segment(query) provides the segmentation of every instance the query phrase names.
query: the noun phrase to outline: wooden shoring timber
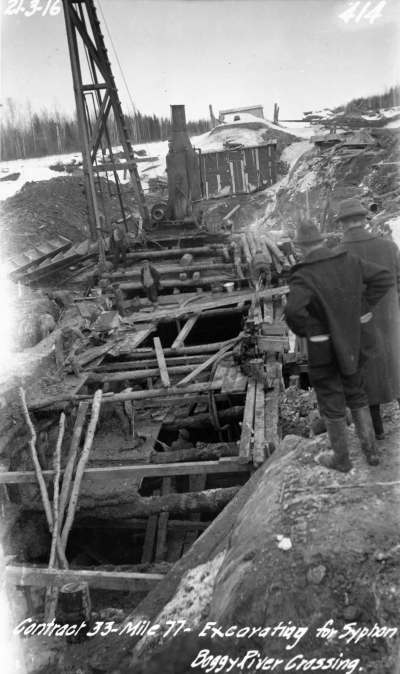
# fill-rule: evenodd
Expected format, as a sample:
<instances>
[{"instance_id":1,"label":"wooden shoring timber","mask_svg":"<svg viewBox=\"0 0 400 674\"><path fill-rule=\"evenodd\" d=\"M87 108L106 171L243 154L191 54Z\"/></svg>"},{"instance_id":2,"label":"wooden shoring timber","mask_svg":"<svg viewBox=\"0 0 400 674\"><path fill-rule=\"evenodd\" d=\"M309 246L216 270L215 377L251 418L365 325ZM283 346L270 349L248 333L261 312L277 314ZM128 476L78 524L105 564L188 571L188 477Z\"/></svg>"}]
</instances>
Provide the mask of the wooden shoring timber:
<instances>
[{"instance_id":1,"label":"wooden shoring timber","mask_svg":"<svg viewBox=\"0 0 400 674\"><path fill-rule=\"evenodd\" d=\"M132 495L132 501L126 504L98 505L92 508L81 508L80 517L84 518L96 516L102 519L113 519L117 520L156 515L166 510L172 515L186 516L193 512L198 512L214 514L223 509L236 494L240 490L240 486L211 489L199 492L175 493L162 496L143 497L136 494ZM230 464L224 467L224 472L231 472ZM193 474L198 474L199 470L194 466Z\"/></svg>"},{"instance_id":2,"label":"wooden shoring timber","mask_svg":"<svg viewBox=\"0 0 400 674\"><path fill-rule=\"evenodd\" d=\"M146 530L147 524L147 519L143 518L132 518L119 521L111 521L94 518L89 518L76 523L76 528L83 529L115 529L128 530L133 529L142 530ZM186 531L195 528L200 530L204 530L210 525L210 521L198 521L182 519L176 520L169 518L167 525L167 529L171 531L174 530Z\"/></svg>"},{"instance_id":3,"label":"wooden shoring timber","mask_svg":"<svg viewBox=\"0 0 400 674\"><path fill-rule=\"evenodd\" d=\"M254 292L252 289L245 291L237 291L233 293L225 293L222 297L210 298L206 300L200 297L200 301L168 309L163 309L151 312L151 319L153 323L163 321L174 321L179 318L188 318L193 314L200 314L209 310L214 310L221 307L235 306L240 303L245 302L251 302ZM288 294L290 288L286 285L273 288L263 288L260 292L260 297L266 300ZM135 323L148 322L150 315L146 312L137 312L131 315L131 318ZM192 349L195 347L186 347Z\"/></svg>"},{"instance_id":4,"label":"wooden shoring timber","mask_svg":"<svg viewBox=\"0 0 400 674\"><path fill-rule=\"evenodd\" d=\"M272 255L276 257L277 258L279 262L283 263L285 259L285 257L283 253L279 248L272 238L267 234L264 233L263 237Z\"/></svg>"},{"instance_id":5,"label":"wooden shoring timber","mask_svg":"<svg viewBox=\"0 0 400 674\"><path fill-rule=\"evenodd\" d=\"M180 331L178 335L174 341L171 348L174 349L178 348L184 345L184 342L187 337L197 321L198 316L196 315L188 319L185 324Z\"/></svg>"},{"instance_id":6,"label":"wooden shoring timber","mask_svg":"<svg viewBox=\"0 0 400 674\"><path fill-rule=\"evenodd\" d=\"M122 466L113 466L85 468L83 480L86 477L91 479L109 482L112 480L120 480L144 477L158 477L210 473L225 473L227 472L238 473L246 472L247 468L238 461L230 463L228 469L225 463L214 460L209 461L168 463L152 464L138 464ZM10 471L8 472L0 472L0 484L36 484L36 475L35 471ZM54 470L47 470L43 472L43 480L51 480L54 476Z\"/></svg>"},{"instance_id":7,"label":"wooden shoring timber","mask_svg":"<svg viewBox=\"0 0 400 674\"><path fill-rule=\"evenodd\" d=\"M246 462L251 462L252 450L251 446L254 427L255 399L257 382L252 378L248 380L248 384L245 405L239 449L239 461Z\"/></svg>"},{"instance_id":8,"label":"wooden shoring timber","mask_svg":"<svg viewBox=\"0 0 400 674\"><path fill-rule=\"evenodd\" d=\"M245 234L243 233L240 238L241 238L241 245L245 259L246 259L247 264L251 265L252 258L251 253L247 239Z\"/></svg>"},{"instance_id":9,"label":"wooden shoring timber","mask_svg":"<svg viewBox=\"0 0 400 674\"><path fill-rule=\"evenodd\" d=\"M169 512L162 512L158 517L157 537L155 555L155 562L164 561L167 553L167 529L169 517ZM168 494L174 491L173 487L174 487L173 481L171 477L165 477L162 481L161 492L162 496Z\"/></svg>"},{"instance_id":10,"label":"wooden shoring timber","mask_svg":"<svg viewBox=\"0 0 400 674\"><path fill-rule=\"evenodd\" d=\"M167 368L164 354L160 339L159 337L155 337L153 340L159 370L160 374L161 381L164 387L170 387L171 383Z\"/></svg>"},{"instance_id":11,"label":"wooden shoring timber","mask_svg":"<svg viewBox=\"0 0 400 674\"><path fill-rule=\"evenodd\" d=\"M197 366L192 372L177 383L177 386L185 386L195 378L202 372L212 365L224 356L228 351L232 349L235 344L242 339L242 333L235 338L229 341L227 345L221 348L217 353L212 355L205 361ZM221 385L217 385L219 389Z\"/></svg>"},{"instance_id":12,"label":"wooden shoring timber","mask_svg":"<svg viewBox=\"0 0 400 674\"><path fill-rule=\"evenodd\" d=\"M261 246L262 251L264 254L267 261L272 265L273 260L269 249L267 245L266 240L264 236L261 236L259 239Z\"/></svg>"},{"instance_id":13,"label":"wooden shoring timber","mask_svg":"<svg viewBox=\"0 0 400 674\"><path fill-rule=\"evenodd\" d=\"M189 278L185 280L181 280L180 278L164 278L162 282L163 288L174 288L176 287L181 288L192 287L194 288L202 286L209 286L215 283L222 283L231 280L232 276L232 269L229 272L217 274L206 277L201 277L196 280ZM119 287L123 290L142 290L141 280L135 281L122 281Z\"/></svg>"},{"instance_id":14,"label":"wooden shoring timber","mask_svg":"<svg viewBox=\"0 0 400 674\"><path fill-rule=\"evenodd\" d=\"M274 389L266 393L265 400L265 445L268 456L273 452L278 450L280 445L279 422L279 393L280 389L277 380Z\"/></svg>"},{"instance_id":15,"label":"wooden shoring timber","mask_svg":"<svg viewBox=\"0 0 400 674\"><path fill-rule=\"evenodd\" d=\"M221 253L223 248L223 244L215 244L211 246L203 246L180 248L179 247L159 250L147 250L131 252L127 254L127 258L133 260L155 259L180 258L185 254L204 255L214 254L219 252Z\"/></svg>"},{"instance_id":16,"label":"wooden shoring timber","mask_svg":"<svg viewBox=\"0 0 400 674\"><path fill-rule=\"evenodd\" d=\"M163 429L167 431L174 431L180 428L201 428L205 426L209 426L211 422L209 413L205 412L186 417L187 418L179 418L172 422L166 421L163 425ZM218 409L218 416L221 423L237 422L243 415L244 409L243 405L236 405L226 409ZM216 402L222 400L226 401L226 396L216 394ZM200 402L208 401L208 398L200 398ZM193 398L193 402L199 401L199 398Z\"/></svg>"},{"instance_id":17,"label":"wooden shoring timber","mask_svg":"<svg viewBox=\"0 0 400 674\"><path fill-rule=\"evenodd\" d=\"M107 363L91 368L91 371L96 373L107 372L119 372L125 370L139 370L145 368L153 369L157 367L157 362L156 358L145 358L139 355L137 360L121 361L119 362ZM191 365L199 363L207 357L206 354L200 354L196 355L184 355L173 357L166 357L167 368L180 365ZM165 356L168 349L164 349Z\"/></svg>"},{"instance_id":18,"label":"wooden shoring timber","mask_svg":"<svg viewBox=\"0 0 400 674\"><path fill-rule=\"evenodd\" d=\"M105 394L102 400L102 404L121 402L129 400L143 400L162 397L166 394L165 388L160 389L156 389L127 392L123 392L116 394ZM73 396L66 394L67 395L53 396L39 401L39 403L32 402L29 406L30 410L45 409L59 409L59 404L63 407L65 403L71 401L76 403L82 400L92 400L92 395L77 395ZM207 382L193 384L185 388L185 393L198 393L207 392L211 390L218 390L220 386ZM168 396L181 395L183 391L175 386L168 389Z\"/></svg>"},{"instance_id":19,"label":"wooden shoring timber","mask_svg":"<svg viewBox=\"0 0 400 674\"><path fill-rule=\"evenodd\" d=\"M246 235L247 240L249 249L252 257L255 255L257 247L253 236L252 232L247 232Z\"/></svg>"},{"instance_id":20,"label":"wooden shoring timber","mask_svg":"<svg viewBox=\"0 0 400 674\"><path fill-rule=\"evenodd\" d=\"M206 486L206 475L194 475L189 477L189 488L190 492L203 491ZM198 536L199 530L195 529L186 533L184 541L183 554L189 549L194 542ZM199 520L200 514L199 512L193 512L188 516L193 520Z\"/></svg>"},{"instance_id":21,"label":"wooden shoring timber","mask_svg":"<svg viewBox=\"0 0 400 674\"><path fill-rule=\"evenodd\" d=\"M158 514L153 514L149 516L147 524L146 529L142 552L141 561L143 563L151 563L153 559L156 537L158 521Z\"/></svg>"},{"instance_id":22,"label":"wooden shoring timber","mask_svg":"<svg viewBox=\"0 0 400 674\"><path fill-rule=\"evenodd\" d=\"M192 273L195 271L232 271L232 264L227 262L219 261L218 262L206 260L201 263L197 260L186 266L182 266L178 261L174 264L158 264L157 269L163 279L168 275L183 273ZM117 281L123 279L132 280L140 278L141 267L135 269L121 270L114 272L106 273L102 274L102 277Z\"/></svg>"},{"instance_id":23,"label":"wooden shoring timber","mask_svg":"<svg viewBox=\"0 0 400 674\"><path fill-rule=\"evenodd\" d=\"M145 532L147 525L147 519L144 518L134 517L119 522L99 519L94 517L91 517L76 523L76 529L138 529ZM191 520L175 520L170 518L168 521L167 528L171 531L176 530L185 531L189 531L194 528L205 530L210 525L211 521L203 522L194 522Z\"/></svg>"},{"instance_id":24,"label":"wooden shoring timber","mask_svg":"<svg viewBox=\"0 0 400 674\"><path fill-rule=\"evenodd\" d=\"M196 461L213 460L217 460L224 456L229 456L231 457L238 456L238 448L237 443L233 442L228 443L214 443L201 447L166 451L164 452L154 452L150 458L150 461L158 464L173 463Z\"/></svg>"},{"instance_id":25,"label":"wooden shoring timber","mask_svg":"<svg viewBox=\"0 0 400 674\"><path fill-rule=\"evenodd\" d=\"M168 372L172 375L183 374L191 372L194 366L190 365L180 365L174 366L168 369L168 370L164 359L165 368L164 368L160 357L160 366L156 368L141 369L135 370L126 370L110 372L94 372L89 375L88 379L88 383L101 382L110 381L108 382L126 381L138 381L145 380L149 377L161 377L162 384L166 387L170 387L171 384Z\"/></svg>"},{"instance_id":26,"label":"wooden shoring timber","mask_svg":"<svg viewBox=\"0 0 400 674\"><path fill-rule=\"evenodd\" d=\"M156 545L155 556L155 561L158 562L165 560L167 549L167 528L169 516L169 512L161 512L158 518L158 525Z\"/></svg>"},{"instance_id":27,"label":"wooden shoring timber","mask_svg":"<svg viewBox=\"0 0 400 674\"><path fill-rule=\"evenodd\" d=\"M257 381L256 388L254 415L254 437L253 458L253 462L256 467L260 466L265 461L265 397L264 386L261 381Z\"/></svg>"},{"instance_id":28,"label":"wooden shoring timber","mask_svg":"<svg viewBox=\"0 0 400 674\"><path fill-rule=\"evenodd\" d=\"M90 587L110 590L133 591L148 591L164 578L164 574L156 574L118 571L118 572L67 569L48 569L40 567L11 565L6 567L5 572L6 582L13 585L22 586L46 587L50 585L60 587L67 583L87 583Z\"/></svg>"}]
</instances>

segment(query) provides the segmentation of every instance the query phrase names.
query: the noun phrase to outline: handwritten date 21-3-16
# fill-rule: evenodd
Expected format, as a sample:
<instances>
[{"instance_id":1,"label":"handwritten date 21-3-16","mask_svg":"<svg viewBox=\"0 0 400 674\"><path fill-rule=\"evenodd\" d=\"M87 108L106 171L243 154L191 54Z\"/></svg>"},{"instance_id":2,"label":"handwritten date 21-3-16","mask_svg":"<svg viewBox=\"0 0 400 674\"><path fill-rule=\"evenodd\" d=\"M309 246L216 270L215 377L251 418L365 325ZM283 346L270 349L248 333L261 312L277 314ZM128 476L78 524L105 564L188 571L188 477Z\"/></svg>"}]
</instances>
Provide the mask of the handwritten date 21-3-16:
<instances>
[{"instance_id":1,"label":"handwritten date 21-3-16","mask_svg":"<svg viewBox=\"0 0 400 674\"><path fill-rule=\"evenodd\" d=\"M59 14L61 10L61 0L9 0L5 12L6 15L16 15L21 14L28 17L38 14L42 16L55 16Z\"/></svg>"}]
</instances>

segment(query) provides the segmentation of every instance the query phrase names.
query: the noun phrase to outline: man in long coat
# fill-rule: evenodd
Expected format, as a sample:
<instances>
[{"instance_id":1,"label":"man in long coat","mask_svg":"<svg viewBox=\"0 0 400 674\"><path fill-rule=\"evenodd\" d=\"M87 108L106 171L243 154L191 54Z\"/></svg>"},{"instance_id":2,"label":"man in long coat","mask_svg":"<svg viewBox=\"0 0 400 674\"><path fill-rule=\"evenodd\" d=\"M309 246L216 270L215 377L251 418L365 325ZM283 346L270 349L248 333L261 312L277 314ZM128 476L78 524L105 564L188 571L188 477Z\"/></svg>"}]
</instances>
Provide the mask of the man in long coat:
<instances>
[{"instance_id":1,"label":"man in long coat","mask_svg":"<svg viewBox=\"0 0 400 674\"><path fill-rule=\"evenodd\" d=\"M362 449L370 465L377 465L378 459L372 422L368 406L368 400L362 385L361 364L362 360L361 335L364 323L370 315L372 309L393 284L392 276L386 269L345 252L331 250L324 246L324 239L315 225L304 223L299 226L296 242L304 254L303 260L292 268L289 283L290 291L285 312L288 326L296 335L307 338L309 376L310 382L315 390L321 415L325 417L328 434L333 453L325 453L318 459L322 465L347 473L351 468L347 444L346 404L351 410Z\"/></svg>"},{"instance_id":2,"label":"man in long coat","mask_svg":"<svg viewBox=\"0 0 400 674\"><path fill-rule=\"evenodd\" d=\"M399 302L400 280L400 251L394 242L377 234L369 233L365 228L367 211L357 199L346 199L339 204L338 219L343 224L344 240L337 250L344 250L359 256L364 260L386 267L392 274L394 285L376 306L370 326L376 346L375 350L369 357L363 368L364 382L368 398L376 436L379 439L383 437L383 427L380 411L380 405L400 398L400 319Z\"/></svg>"}]
</instances>

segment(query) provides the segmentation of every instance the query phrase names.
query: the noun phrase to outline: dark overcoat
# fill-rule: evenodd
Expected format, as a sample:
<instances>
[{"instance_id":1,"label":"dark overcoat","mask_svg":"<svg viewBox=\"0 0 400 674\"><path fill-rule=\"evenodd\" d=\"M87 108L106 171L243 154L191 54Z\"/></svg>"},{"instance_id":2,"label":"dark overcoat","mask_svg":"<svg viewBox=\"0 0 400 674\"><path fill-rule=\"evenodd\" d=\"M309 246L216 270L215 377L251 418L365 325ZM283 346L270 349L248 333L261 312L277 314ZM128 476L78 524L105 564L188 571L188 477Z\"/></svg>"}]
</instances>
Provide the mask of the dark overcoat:
<instances>
[{"instance_id":1,"label":"dark overcoat","mask_svg":"<svg viewBox=\"0 0 400 674\"><path fill-rule=\"evenodd\" d=\"M159 273L156 268L151 265L149 265L149 270L151 275L153 279L154 284L159 290L161 287L161 278ZM142 285L144 285L144 268L142 268L140 273L141 281Z\"/></svg>"},{"instance_id":2,"label":"dark overcoat","mask_svg":"<svg viewBox=\"0 0 400 674\"><path fill-rule=\"evenodd\" d=\"M370 404L386 403L400 397L400 321L399 300L400 278L400 251L394 242L369 233L362 227L347 230L341 245L337 250L345 250L357 255L366 261L386 267L392 275L394 284L374 308L371 326L376 344L376 350L367 361L364 368L365 385Z\"/></svg>"},{"instance_id":3,"label":"dark overcoat","mask_svg":"<svg viewBox=\"0 0 400 674\"><path fill-rule=\"evenodd\" d=\"M304 260L292 268L289 283L290 291L285 311L287 325L296 335L307 338L310 367L327 365L329 362L316 362L321 352L309 338L318 335L329 335L329 342L340 372L344 375L353 375L359 368L361 353L361 329L360 317L372 309L393 284L392 276L389 271L375 264L367 262L344 251L332 251L324 246L309 253Z\"/></svg>"}]
</instances>

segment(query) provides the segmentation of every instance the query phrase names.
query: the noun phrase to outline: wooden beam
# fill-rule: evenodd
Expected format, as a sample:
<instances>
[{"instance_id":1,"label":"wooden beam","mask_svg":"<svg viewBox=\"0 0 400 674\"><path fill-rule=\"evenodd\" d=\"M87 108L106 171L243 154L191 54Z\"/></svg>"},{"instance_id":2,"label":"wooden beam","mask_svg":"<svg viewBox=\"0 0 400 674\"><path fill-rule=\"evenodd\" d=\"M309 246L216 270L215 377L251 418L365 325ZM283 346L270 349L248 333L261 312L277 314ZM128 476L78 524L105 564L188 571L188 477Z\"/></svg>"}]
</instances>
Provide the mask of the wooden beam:
<instances>
[{"instance_id":1,"label":"wooden beam","mask_svg":"<svg viewBox=\"0 0 400 674\"><path fill-rule=\"evenodd\" d=\"M69 570L50 569L32 566L15 566L6 566L6 581L11 584L21 586L49 587L50 585L60 587L67 583L88 583L90 587L112 590L131 591L146 591L151 589L164 578L164 574L157 574L126 572L114 572L82 570Z\"/></svg>"},{"instance_id":2,"label":"wooden beam","mask_svg":"<svg viewBox=\"0 0 400 674\"><path fill-rule=\"evenodd\" d=\"M171 385L170 379L166 365L165 358L162 346L159 337L155 337L153 340L156 356L160 373L160 375L163 386L169 388ZM185 367L184 365L179 367Z\"/></svg>"},{"instance_id":3,"label":"wooden beam","mask_svg":"<svg viewBox=\"0 0 400 674\"><path fill-rule=\"evenodd\" d=\"M153 559L156 536L158 519L158 514L154 514L149 516L147 524L144 542L142 551L141 562L144 563L151 563Z\"/></svg>"},{"instance_id":4,"label":"wooden beam","mask_svg":"<svg viewBox=\"0 0 400 674\"><path fill-rule=\"evenodd\" d=\"M184 346L184 342L187 337L197 321L198 316L196 315L188 319L176 338L173 343L171 348L174 349Z\"/></svg>"},{"instance_id":5,"label":"wooden beam","mask_svg":"<svg viewBox=\"0 0 400 674\"><path fill-rule=\"evenodd\" d=\"M249 379L248 384L245 405L239 449L239 460L246 462L251 462L251 441L254 424L254 412L256 388L256 381L253 379Z\"/></svg>"},{"instance_id":6,"label":"wooden beam","mask_svg":"<svg viewBox=\"0 0 400 674\"><path fill-rule=\"evenodd\" d=\"M265 461L265 397L264 386L262 382L257 381L255 402L254 421L254 439L253 458L253 462L256 467L260 466Z\"/></svg>"},{"instance_id":7,"label":"wooden beam","mask_svg":"<svg viewBox=\"0 0 400 674\"><path fill-rule=\"evenodd\" d=\"M90 368L90 371L98 373L105 372L121 372L125 370L140 370L144 368L157 368L157 362L156 358L144 358L140 355L137 360L123 361L103 364ZM201 354L197 355L193 355L170 357L166 357L166 363L168 368L175 366L197 364L206 358L206 354ZM164 355L166 355L167 349L164 349Z\"/></svg>"},{"instance_id":8,"label":"wooden beam","mask_svg":"<svg viewBox=\"0 0 400 674\"><path fill-rule=\"evenodd\" d=\"M147 520L144 518L132 518L119 521L121 522L115 521L103 520L95 518L86 519L76 523L75 528L100 529L120 529L127 530L132 529L145 530L147 526ZM204 522L205 521L179 520L169 519L167 525L167 529L172 530L185 530L199 529L204 530L210 525L210 521Z\"/></svg>"},{"instance_id":9,"label":"wooden beam","mask_svg":"<svg viewBox=\"0 0 400 674\"><path fill-rule=\"evenodd\" d=\"M161 375L161 379L164 386L170 387L171 383L169 377L165 364L165 372L159 367L155 368L132 370L125 370L113 372L108 372L104 371L100 372L94 372L90 373L87 382L121 381L127 380L132 381L138 381L146 379L149 377L157 377ZM192 371L193 367L190 365L178 365L170 368L170 374L184 374Z\"/></svg>"},{"instance_id":10,"label":"wooden beam","mask_svg":"<svg viewBox=\"0 0 400 674\"><path fill-rule=\"evenodd\" d=\"M155 557L155 561L157 562L165 560L167 549L167 528L169 516L169 512L161 512L158 518L158 526L156 546Z\"/></svg>"},{"instance_id":11,"label":"wooden beam","mask_svg":"<svg viewBox=\"0 0 400 674\"><path fill-rule=\"evenodd\" d=\"M216 352L226 344L227 344L229 340L224 340L226 341L190 346L186 346L176 349L168 348L164 348L164 356L178 356L202 355L207 353ZM155 357L154 350L147 347L143 347L132 350L131 357L146 358Z\"/></svg>"},{"instance_id":12,"label":"wooden beam","mask_svg":"<svg viewBox=\"0 0 400 674\"><path fill-rule=\"evenodd\" d=\"M120 480L147 477L162 477L166 476L215 473L241 473L245 472L249 469L242 464L234 461L227 464L223 462L210 460L211 461L199 461L171 463L151 464L142 464L122 466L113 466L86 468L83 479L88 478L103 481ZM0 472L0 484L36 484L36 475L34 471L10 471L8 472ZM44 470L43 477L47 480L51 480L54 476L54 470Z\"/></svg>"},{"instance_id":13,"label":"wooden beam","mask_svg":"<svg viewBox=\"0 0 400 674\"><path fill-rule=\"evenodd\" d=\"M119 402L130 400L144 400L154 398L164 397L166 393L165 387L161 389L155 389L129 392L109 395L105 394L102 399L103 404ZM64 406L65 402L72 401L77 402L81 400L92 400L92 395L72 395L68 393L67 394L58 396L53 396L35 403L33 401L29 403L29 409L33 410L50 408L51 409L58 409ZM185 389L185 393L200 393L214 390L218 390L221 386L208 382L193 384ZM183 393L182 389L175 386L168 389L168 396L178 395L179 397Z\"/></svg>"},{"instance_id":14,"label":"wooden beam","mask_svg":"<svg viewBox=\"0 0 400 674\"><path fill-rule=\"evenodd\" d=\"M177 387L181 386L185 386L189 383L201 373L212 365L226 353L242 338L241 334L230 341L215 354L211 356L205 361L197 366L192 372L177 383Z\"/></svg>"},{"instance_id":15,"label":"wooden beam","mask_svg":"<svg viewBox=\"0 0 400 674\"><path fill-rule=\"evenodd\" d=\"M279 385L277 381L274 389L266 393L265 400L265 430L266 448L269 456L273 452L278 450L280 445L279 428Z\"/></svg>"},{"instance_id":16,"label":"wooden beam","mask_svg":"<svg viewBox=\"0 0 400 674\"><path fill-rule=\"evenodd\" d=\"M132 499L127 503L97 505L91 508L81 507L80 516L85 518L94 516L104 519L114 519L118 520L135 517L145 517L167 511L172 515L183 515L187 520L187 515L192 512L213 513L219 512L236 494L240 490L240 486L210 489L200 492L174 493L156 497L142 497L136 493L132 494ZM230 470L228 465L224 470Z\"/></svg>"}]
</instances>

